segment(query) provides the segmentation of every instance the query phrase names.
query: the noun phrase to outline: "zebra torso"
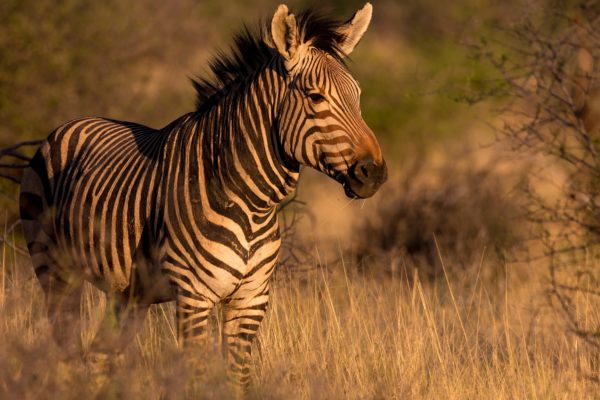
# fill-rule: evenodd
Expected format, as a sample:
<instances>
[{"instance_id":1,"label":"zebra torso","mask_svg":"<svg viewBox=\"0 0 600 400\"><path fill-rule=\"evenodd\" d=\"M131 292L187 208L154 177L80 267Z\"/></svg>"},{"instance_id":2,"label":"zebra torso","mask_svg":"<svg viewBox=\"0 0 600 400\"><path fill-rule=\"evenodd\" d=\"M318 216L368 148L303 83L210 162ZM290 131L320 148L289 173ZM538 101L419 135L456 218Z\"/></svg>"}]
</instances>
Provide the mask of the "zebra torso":
<instances>
[{"instance_id":1,"label":"zebra torso","mask_svg":"<svg viewBox=\"0 0 600 400\"><path fill-rule=\"evenodd\" d=\"M282 199L295 186L294 172L286 169L288 181L272 184L274 171L258 163L258 157L274 157L258 153L270 150L267 145L259 149L251 143L252 133L245 132L238 140L221 132L221 141L215 141L215 124L220 110L217 106L212 115L187 114L159 131L141 125L98 118L86 118L73 121L57 129L40 148L28 173L36 175L35 179L24 179L23 194L33 198L30 204L47 204L43 209L32 209L30 213L48 212L46 234L40 238L39 247L56 246L53 264L60 264L60 258L67 257L68 273L80 271L84 277L107 291L133 290L148 301L171 300L170 283L217 302L233 292L243 280L257 274L268 278L276 259L279 246L279 232L274 204ZM27 188L30 183L47 182L43 197L38 187ZM35 268L44 268L47 260L39 260ZM260 131L254 135L263 136L268 133Z\"/></svg>"}]
</instances>

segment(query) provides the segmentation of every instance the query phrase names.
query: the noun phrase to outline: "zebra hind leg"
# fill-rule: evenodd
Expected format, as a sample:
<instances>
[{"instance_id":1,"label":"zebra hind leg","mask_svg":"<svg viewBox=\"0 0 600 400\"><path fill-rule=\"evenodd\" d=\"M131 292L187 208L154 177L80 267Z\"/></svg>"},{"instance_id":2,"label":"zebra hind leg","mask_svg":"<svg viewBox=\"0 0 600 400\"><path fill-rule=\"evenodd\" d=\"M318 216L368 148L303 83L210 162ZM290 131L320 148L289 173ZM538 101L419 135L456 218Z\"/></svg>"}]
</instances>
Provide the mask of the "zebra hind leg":
<instances>
[{"instance_id":1,"label":"zebra hind leg","mask_svg":"<svg viewBox=\"0 0 600 400\"><path fill-rule=\"evenodd\" d=\"M81 327L80 302L83 282L79 279L66 279L64 275L57 273L57 269L47 265L40 265L35 270L36 274L45 293L48 317L51 327L53 336L56 342L64 351L64 356L69 357L80 352L81 348Z\"/></svg>"},{"instance_id":2,"label":"zebra hind leg","mask_svg":"<svg viewBox=\"0 0 600 400\"><path fill-rule=\"evenodd\" d=\"M83 282L81 278L67 267L72 264L65 255L58 250L57 242L52 223L53 213L48 201L48 178L43 152L39 149L34 156L29 167L23 172L19 202L21 223L35 273L45 294L47 311L54 338L59 345L65 350L67 356L81 350L80 319L80 301Z\"/></svg>"},{"instance_id":3,"label":"zebra hind leg","mask_svg":"<svg viewBox=\"0 0 600 400\"><path fill-rule=\"evenodd\" d=\"M105 314L99 330L95 336L89 352L92 357L99 357L103 358L121 354L131 342L143 324L149 308L148 304L137 302L122 293L108 295Z\"/></svg>"}]
</instances>

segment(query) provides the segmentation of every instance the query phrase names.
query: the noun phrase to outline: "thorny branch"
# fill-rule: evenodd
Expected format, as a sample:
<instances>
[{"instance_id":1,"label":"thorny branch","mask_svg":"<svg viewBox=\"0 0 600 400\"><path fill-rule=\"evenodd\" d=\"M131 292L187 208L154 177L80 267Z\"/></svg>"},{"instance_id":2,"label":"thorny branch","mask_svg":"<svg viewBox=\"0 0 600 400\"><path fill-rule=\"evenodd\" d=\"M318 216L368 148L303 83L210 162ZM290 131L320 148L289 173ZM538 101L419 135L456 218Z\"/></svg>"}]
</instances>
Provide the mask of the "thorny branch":
<instances>
[{"instance_id":1,"label":"thorny branch","mask_svg":"<svg viewBox=\"0 0 600 400\"><path fill-rule=\"evenodd\" d=\"M308 217L311 224L314 223L314 217L306 207L306 203L298 199L299 190L297 189L294 194L282 202L278 207L282 242L278 264L283 268L277 269L288 274L301 271L308 266L314 266L310 252L303 242L298 236L300 223L304 217Z\"/></svg>"},{"instance_id":2,"label":"thorny branch","mask_svg":"<svg viewBox=\"0 0 600 400\"><path fill-rule=\"evenodd\" d=\"M29 141L23 141L7 147L0 149L0 178L9 180L15 183L20 183L20 177L4 172L5 169L12 170L17 170L26 168L32 158L23 152L23 148L38 146L42 143L42 140L31 140Z\"/></svg>"},{"instance_id":3,"label":"thorny branch","mask_svg":"<svg viewBox=\"0 0 600 400\"><path fill-rule=\"evenodd\" d=\"M476 56L481 59L487 59L498 73L500 83L498 93L512 100L504 110L504 124L498 129L500 135L513 149L527 154L542 155L553 161L553 165L541 172L557 191L552 196L534 185L526 185L523 192L528 200L528 217L542 232L539 242L543 245L543 256L548 262L551 304L560 310L571 330L594 347L600 348L600 323L593 324L577 307L575 299L600 297L600 292L595 289L600 279L600 272L596 266L600 263L600 172L600 16L586 9L569 13L554 9L538 22L528 19L502 32L507 39L474 46ZM532 172L530 179L537 178Z\"/></svg>"},{"instance_id":4,"label":"thorny branch","mask_svg":"<svg viewBox=\"0 0 600 400\"><path fill-rule=\"evenodd\" d=\"M20 220L16 220L10 227L8 227L4 233L4 235L0 235L0 242L1 242L10 247L16 253L22 256L29 257L29 254L26 249L22 248L22 247L17 245L7 238L10 233L20 224Z\"/></svg>"},{"instance_id":5,"label":"thorny branch","mask_svg":"<svg viewBox=\"0 0 600 400\"><path fill-rule=\"evenodd\" d=\"M16 184L20 184L20 176L13 172L22 170L28 166L31 159L24 151L27 148L38 146L42 143L42 140L31 140L29 141L22 141L4 148L0 148L0 179L5 179ZM27 250L7 239L9 235L21 221L17 220L10 225L0 237L0 241L12 249L17 254L24 256L28 256ZM5 171L11 171L11 173Z\"/></svg>"}]
</instances>

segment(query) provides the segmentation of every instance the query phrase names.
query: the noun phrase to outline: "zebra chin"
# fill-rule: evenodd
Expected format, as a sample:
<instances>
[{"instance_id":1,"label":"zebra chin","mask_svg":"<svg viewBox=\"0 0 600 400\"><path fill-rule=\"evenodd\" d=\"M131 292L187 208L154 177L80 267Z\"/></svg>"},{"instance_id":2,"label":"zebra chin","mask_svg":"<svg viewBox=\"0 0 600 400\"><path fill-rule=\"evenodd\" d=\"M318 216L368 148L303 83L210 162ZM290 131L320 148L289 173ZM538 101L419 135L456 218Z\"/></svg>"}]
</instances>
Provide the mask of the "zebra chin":
<instances>
[{"instance_id":1,"label":"zebra chin","mask_svg":"<svg viewBox=\"0 0 600 400\"><path fill-rule=\"evenodd\" d=\"M373 196L387 179L387 167L385 161L381 161L380 163L374 162L372 158L368 157L353 164L346 173L337 175L335 179L342 184L347 197L363 199Z\"/></svg>"}]
</instances>

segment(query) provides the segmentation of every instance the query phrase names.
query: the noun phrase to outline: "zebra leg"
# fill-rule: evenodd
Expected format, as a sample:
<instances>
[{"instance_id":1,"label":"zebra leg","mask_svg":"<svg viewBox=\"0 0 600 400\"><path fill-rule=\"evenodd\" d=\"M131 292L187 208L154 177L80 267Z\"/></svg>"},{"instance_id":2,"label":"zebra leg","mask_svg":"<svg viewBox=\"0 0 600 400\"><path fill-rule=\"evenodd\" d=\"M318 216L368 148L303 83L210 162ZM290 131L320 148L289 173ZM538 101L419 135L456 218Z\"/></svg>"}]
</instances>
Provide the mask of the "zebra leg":
<instances>
[{"instance_id":1,"label":"zebra leg","mask_svg":"<svg viewBox=\"0 0 600 400\"><path fill-rule=\"evenodd\" d=\"M181 348L202 345L206 345L208 317L214 306L214 303L200 295L188 292L182 289L178 289L176 311L178 342Z\"/></svg>"},{"instance_id":2,"label":"zebra leg","mask_svg":"<svg viewBox=\"0 0 600 400\"><path fill-rule=\"evenodd\" d=\"M223 312L223 350L227 359L229 378L232 383L244 391L248 388L250 380L248 363L250 359L252 342L265 315L268 303L269 292L268 283L265 282L260 288L250 288L243 285L225 302Z\"/></svg>"},{"instance_id":3,"label":"zebra leg","mask_svg":"<svg viewBox=\"0 0 600 400\"><path fill-rule=\"evenodd\" d=\"M36 267L35 272L45 293L48 318L51 325L52 333L56 342L65 352L66 357L72 356L80 351L81 347L81 327L80 302L83 282L79 279L68 279L56 272L55 268L45 265Z\"/></svg>"},{"instance_id":4,"label":"zebra leg","mask_svg":"<svg viewBox=\"0 0 600 400\"><path fill-rule=\"evenodd\" d=\"M79 351L81 342L80 304L83 281L72 269L73 260L66 256L66 252L58 249L56 237L53 233L52 214L44 197L43 178L44 174L33 168L43 168L42 154L38 151L32 161L31 166L24 171L22 179L20 199L20 207L21 223L35 273L45 294L47 313L53 336L57 344L65 350L65 356L71 355Z\"/></svg>"},{"instance_id":5,"label":"zebra leg","mask_svg":"<svg viewBox=\"0 0 600 400\"><path fill-rule=\"evenodd\" d=\"M99 330L95 337L91 347L91 354L118 354L122 352L133 339L143 324L149 308L149 304L137 302L128 298L122 292L108 296L105 315Z\"/></svg>"},{"instance_id":6,"label":"zebra leg","mask_svg":"<svg viewBox=\"0 0 600 400\"><path fill-rule=\"evenodd\" d=\"M207 339L208 335L207 328L209 315L214 307L214 302L201 295L189 292L182 288L178 288L176 302L176 316L178 343L180 348L186 350L186 355L190 357L188 361L191 362L191 368L194 376L202 376L205 367L202 363L202 359L207 350Z\"/></svg>"},{"instance_id":7,"label":"zebra leg","mask_svg":"<svg viewBox=\"0 0 600 400\"><path fill-rule=\"evenodd\" d=\"M208 317L214 306L215 303L201 295L189 292L180 288L177 291L176 320L177 318L177 341L181 348L196 347L206 346Z\"/></svg>"}]
</instances>

